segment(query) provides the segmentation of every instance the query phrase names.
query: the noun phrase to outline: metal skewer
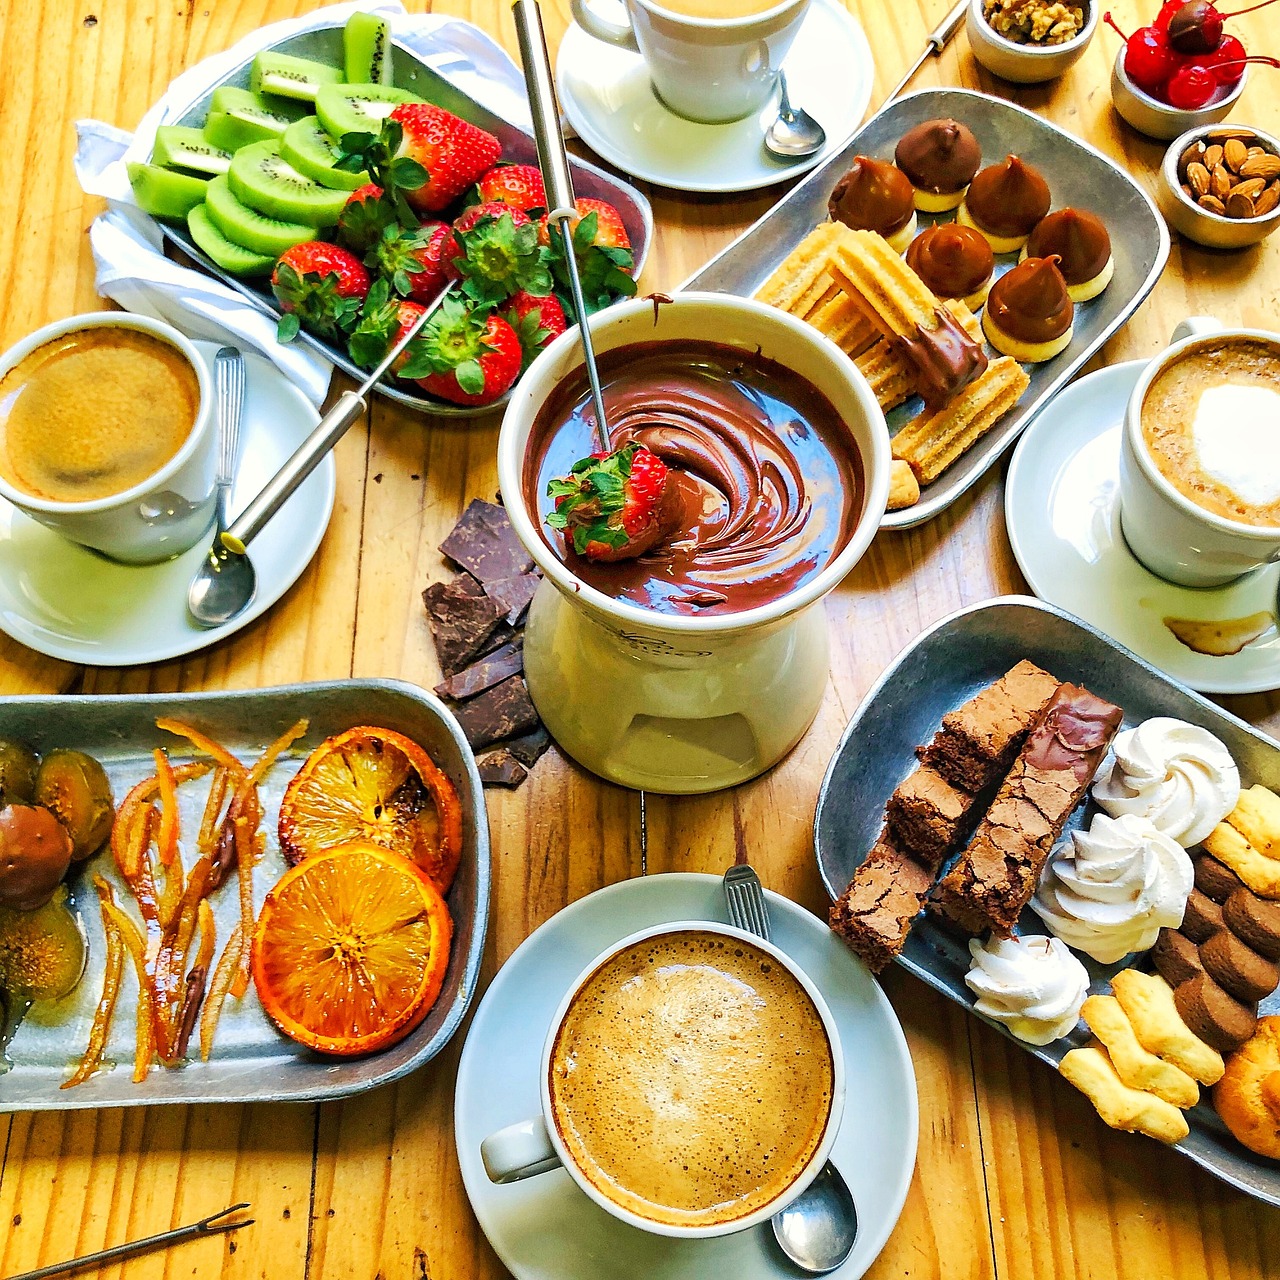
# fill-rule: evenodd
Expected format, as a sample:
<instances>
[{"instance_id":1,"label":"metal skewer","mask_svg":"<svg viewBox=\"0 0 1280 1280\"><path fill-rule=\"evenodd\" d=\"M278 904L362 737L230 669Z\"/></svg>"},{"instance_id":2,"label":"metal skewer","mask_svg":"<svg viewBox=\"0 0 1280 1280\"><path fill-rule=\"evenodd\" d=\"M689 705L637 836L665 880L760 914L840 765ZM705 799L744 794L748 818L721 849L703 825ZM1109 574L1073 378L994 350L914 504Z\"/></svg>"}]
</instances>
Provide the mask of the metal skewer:
<instances>
[{"instance_id":1,"label":"metal skewer","mask_svg":"<svg viewBox=\"0 0 1280 1280\"><path fill-rule=\"evenodd\" d=\"M251 1205L247 1201L229 1207L192 1224L116 1246L74 1259L51 1265L10 1277L9 1280L43 1280L47 1277L60 1276L93 1267L97 1267L135 1257L148 1252L186 1241L213 1235L224 1234L252 1224L254 1220L241 1218L228 1221L222 1221L249 1209Z\"/></svg>"},{"instance_id":2,"label":"metal skewer","mask_svg":"<svg viewBox=\"0 0 1280 1280\"><path fill-rule=\"evenodd\" d=\"M882 107L897 97L929 58L939 56L964 22L967 5L967 0L959 0L953 8L936 28L927 37L926 47L898 83L885 98Z\"/></svg>"},{"instance_id":3,"label":"metal skewer","mask_svg":"<svg viewBox=\"0 0 1280 1280\"><path fill-rule=\"evenodd\" d=\"M537 151L548 202L547 222L557 229L561 238L574 312L577 320L595 417L596 434L601 449L608 453L611 449L603 398L574 247L572 220L578 218L572 180L560 125L560 114L540 12L537 0L514 0L513 12L531 112Z\"/></svg>"}]
</instances>

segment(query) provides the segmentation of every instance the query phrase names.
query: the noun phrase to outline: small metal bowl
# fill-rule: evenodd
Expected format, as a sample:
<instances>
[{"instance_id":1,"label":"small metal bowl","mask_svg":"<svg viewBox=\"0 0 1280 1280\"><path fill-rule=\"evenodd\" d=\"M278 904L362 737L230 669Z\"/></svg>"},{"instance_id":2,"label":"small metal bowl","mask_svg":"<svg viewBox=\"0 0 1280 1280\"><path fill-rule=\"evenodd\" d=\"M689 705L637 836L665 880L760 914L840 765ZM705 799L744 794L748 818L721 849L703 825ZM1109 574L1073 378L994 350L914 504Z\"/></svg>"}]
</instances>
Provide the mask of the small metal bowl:
<instances>
[{"instance_id":1,"label":"small metal bowl","mask_svg":"<svg viewBox=\"0 0 1280 1280\"><path fill-rule=\"evenodd\" d=\"M1111 78L1111 91L1113 103L1118 114L1137 131L1156 140L1169 141L1194 128L1218 123L1229 114L1244 90L1248 77L1248 67L1237 84L1226 96L1198 110L1181 110L1159 101L1139 88L1128 75L1123 65L1125 50L1122 44L1117 54Z\"/></svg>"},{"instance_id":2,"label":"small metal bowl","mask_svg":"<svg viewBox=\"0 0 1280 1280\"><path fill-rule=\"evenodd\" d=\"M983 0L969 0L966 22L966 29L973 54L979 63L992 73L1013 83L1028 84L1044 82L1061 76L1083 55L1097 28L1103 5L1100 0L1080 0L1085 12L1084 25L1080 33L1068 42L1054 45L1019 44L997 33L986 19L983 9Z\"/></svg>"},{"instance_id":3,"label":"small metal bowl","mask_svg":"<svg viewBox=\"0 0 1280 1280\"><path fill-rule=\"evenodd\" d=\"M1221 249L1240 249L1259 243L1280 226L1280 206L1263 216L1247 219L1233 219L1202 208L1182 192L1178 169L1180 157L1188 147L1200 140L1210 143L1223 140L1222 134L1247 134L1257 139L1257 143L1273 155L1280 156L1280 140L1251 125L1225 127L1209 125L1190 129L1175 140L1167 149L1160 171L1156 194L1157 205L1171 227L1198 244Z\"/></svg>"}]
</instances>

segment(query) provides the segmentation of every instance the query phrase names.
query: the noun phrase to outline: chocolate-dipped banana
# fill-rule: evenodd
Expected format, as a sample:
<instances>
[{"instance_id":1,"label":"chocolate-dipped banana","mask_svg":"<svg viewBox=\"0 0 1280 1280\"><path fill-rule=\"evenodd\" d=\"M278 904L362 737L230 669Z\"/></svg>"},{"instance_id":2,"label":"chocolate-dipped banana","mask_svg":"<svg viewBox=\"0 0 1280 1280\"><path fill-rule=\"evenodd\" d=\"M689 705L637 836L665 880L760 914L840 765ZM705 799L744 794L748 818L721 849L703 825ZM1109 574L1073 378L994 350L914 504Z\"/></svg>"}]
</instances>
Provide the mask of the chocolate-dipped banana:
<instances>
[{"instance_id":1,"label":"chocolate-dipped banana","mask_svg":"<svg viewBox=\"0 0 1280 1280\"><path fill-rule=\"evenodd\" d=\"M991 288L983 315L983 330L988 340L997 350L1022 362L1037 363L1053 358L1068 346L1072 340L1074 307L1055 258L1029 258L1010 269Z\"/></svg>"},{"instance_id":2,"label":"chocolate-dipped banana","mask_svg":"<svg viewBox=\"0 0 1280 1280\"><path fill-rule=\"evenodd\" d=\"M906 254L906 263L940 299L962 299L970 309L976 311L986 300L994 268L994 256L985 238L974 229L952 223L929 226L911 242Z\"/></svg>"},{"instance_id":3,"label":"chocolate-dipped banana","mask_svg":"<svg viewBox=\"0 0 1280 1280\"><path fill-rule=\"evenodd\" d=\"M1022 248L1031 232L1050 209L1051 197L1047 183L1040 172L1014 155L1008 155L1005 160L982 169L973 179L957 217L962 224L972 226L984 234L995 253L1013 252Z\"/></svg>"},{"instance_id":4,"label":"chocolate-dipped banana","mask_svg":"<svg viewBox=\"0 0 1280 1280\"><path fill-rule=\"evenodd\" d=\"M1056 256L1073 303L1087 301L1099 295L1110 282L1114 269L1110 236L1103 223L1095 214L1069 207L1049 213L1034 228L1022 253L1023 258Z\"/></svg>"},{"instance_id":5,"label":"chocolate-dipped banana","mask_svg":"<svg viewBox=\"0 0 1280 1280\"><path fill-rule=\"evenodd\" d=\"M927 212L939 212L954 209L963 201L969 185L981 165L981 148L972 132L966 125L951 119L935 119L920 123L901 137L895 152L896 163L912 183L916 209Z\"/></svg>"},{"instance_id":6,"label":"chocolate-dipped banana","mask_svg":"<svg viewBox=\"0 0 1280 1280\"><path fill-rule=\"evenodd\" d=\"M855 230L869 230L882 235L895 251L901 253L907 248L917 228L913 189L907 176L892 165L859 155L832 190L828 205L831 218Z\"/></svg>"}]
</instances>

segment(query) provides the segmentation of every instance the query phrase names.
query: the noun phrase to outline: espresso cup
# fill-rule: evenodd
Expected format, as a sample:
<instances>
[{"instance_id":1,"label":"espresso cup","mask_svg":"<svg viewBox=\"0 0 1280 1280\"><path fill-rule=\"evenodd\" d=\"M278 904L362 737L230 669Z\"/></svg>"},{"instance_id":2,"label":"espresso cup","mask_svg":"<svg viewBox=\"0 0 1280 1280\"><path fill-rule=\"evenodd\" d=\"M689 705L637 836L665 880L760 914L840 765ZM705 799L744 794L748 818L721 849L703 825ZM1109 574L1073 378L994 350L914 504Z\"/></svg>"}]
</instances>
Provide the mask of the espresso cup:
<instances>
[{"instance_id":1,"label":"espresso cup","mask_svg":"<svg viewBox=\"0 0 1280 1280\"><path fill-rule=\"evenodd\" d=\"M620 1221L647 1232L680 1239L719 1237L760 1225L799 1196L811 1183L829 1158L843 1112L845 1080L841 1041L832 1014L812 981L787 955L771 943L739 929L717 923L695 920L660 925L631 934L593 959L575 979L553 1017L540 1059L540 1115L493 1133L480 1144L482 1161L492 1182L510 1183L562 1167L589 1198ZM619 1185L614 1186L616 1200L599 1187L576 1160L557 1122L553 1090L554 1059L561 1030L576 1007L585 986L618 955L647 942L680 941L685 934L722 936L728 943L745 943L768 956L804 992L818 1017L830 1056L830 1096L821 1137L807 1158L767 1201L738 1216L724 1221L696 1225L656 1220L618 1202L629 1194Z\"/></svg>"},{"instance_id":2,"label":"espresso cup","mask_svg":"<svg viewBox=\"0 0 1280 1280\"><path fill-rule=\"evenodd\" d=\"M1136 558L1151 572L1172 583L1190 587L1213 587L1227 584L1261 566L1280 561L1280 527L1252 525L1205 509L1182 492L1161 472L1147 444L1142 427L1142 409L1153 382L1164 370L1206 344L1248 339L1273 346L1280 359L1280 335L1252 329L1227 328L1208 317L1193 317L1180 323L1174 330L1169 347L1143 370L1129 400L1123 426L1119 478L1120 519L1125 541Z\"/></svg>"},{"instance_id":3,"label":"espresso cup","mask_svg":"<svg viewBox=\"0 0 1280 1280\"><path fill-rule=\"evenodd\" d=\"M209 529L215 513L216 441L209 370L190 340L172 326L148 317L125 312L99 311L57 321L37 330L0 356L0 379L38 348L70 333L106 327L136 331L153 336L174 348L192 368L198 389L198 407L192 427L179 449L165 464L142 481L118 493L88 501L62 501L33 495L14 486L0 473L0 496L37 522L70 540L124 563L145 564L166 560L191 548Z\"/></svg>"},{"instance_id":4,"label":"espresso cup","mask_svg":"<svg viewBox=\"0 0 1280 1280\"><path fill-rule=\"evenodd\" d=\"M726 17L704 17L678 11L678 0L665 7L656 0L626 0L627 22L620 24L599 14L596 0L570 0L574 19L589 35L643 55L657 96L675 113L697 122L720 123L741 119L760 108L774 89L778 72L807 11L809 0L783 0L758 12Z\"/></svg>"}]
</instances>

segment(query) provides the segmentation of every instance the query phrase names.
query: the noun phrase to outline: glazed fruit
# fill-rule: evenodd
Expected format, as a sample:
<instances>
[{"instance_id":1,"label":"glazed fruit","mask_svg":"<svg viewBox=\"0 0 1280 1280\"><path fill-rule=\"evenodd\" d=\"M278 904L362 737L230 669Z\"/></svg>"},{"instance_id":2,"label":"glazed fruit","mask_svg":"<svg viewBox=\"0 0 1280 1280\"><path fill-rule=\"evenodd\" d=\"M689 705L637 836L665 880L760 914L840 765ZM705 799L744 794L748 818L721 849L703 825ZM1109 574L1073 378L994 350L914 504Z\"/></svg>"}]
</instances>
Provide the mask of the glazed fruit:
<instances>
[{"instance_id":1,"label":"glazed fruit","mask_svg":"<svg viewBox=\"0 0 1280 1280\"><path fill-rule=\"evenodd\" d=\"M59 889L46 904L34 911L22 911L0 906L0 987L25 1000L57 1001L74 990L83 976L88 955L84 933L77 917L68 907L66 889Z\"/></svg>"},{"instance_id":2,"label":"glazed fruit","mask_svg":"<svg viewBox=\"0 0 1280 1280\"><path fill-rule=\"evenodd\" d=\"M70 865L72 850L71 837L50 811L38 806L10 805L0 810L0 905L22 911L35 911L50 901Z\"/></svg>"},{"instance_id":3,"label":"glazed fruit","mask_svg":"<svg viewBox=\"0 0 1280 1280\"><path fill-rule=\"evenodd\" d=\"M35 781L34 802L53 813L66 830L72 841L72 860L80 861L90 856L103 846L111 832L114 815L114 801L109 780L101 764L93 757L81 751L69 749L56 749L43 754Z\"/></svg>"},{"instance_id":4,"label":"glazed fruit","mask_svg":"<svg viewBox=\"0 0 1280 1280\"><path fill-rule=\"evenodd\" d=\"M446 298L428 324L400 376L416 380L424 390L453 403L471 406L486 405L507 392L518 378L523 360L519 339L510 325L498 315L474 311L462 298Z\"/></svg>"},{"instance_id":5,"label":"glazed fruit","mask_svg":"<svg viewBox=\"0 0 1280 1280\"><path fill-rule=\"evenodd\" d=\"M279 326L281 341L291 341L303 324L311 332L333 339L350 332L357 324L361 305L370 287L369 276L363 265L348 250L328 242L312 240L292 247L281 255L272 274L271 287L283 312Z\"/></svg>"},{"instance_id":6,"label":"glazed fruit","mask_svg":"<svg viewBox=\"0 0 1280 1280\"><path fill-rule=\"evenodd\" d=\"M25 744L10 740L0 739L0 808L12 804L28 804L32 802L39 762L35 753Z\"/></svg>"}]
</instances>

